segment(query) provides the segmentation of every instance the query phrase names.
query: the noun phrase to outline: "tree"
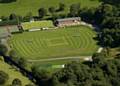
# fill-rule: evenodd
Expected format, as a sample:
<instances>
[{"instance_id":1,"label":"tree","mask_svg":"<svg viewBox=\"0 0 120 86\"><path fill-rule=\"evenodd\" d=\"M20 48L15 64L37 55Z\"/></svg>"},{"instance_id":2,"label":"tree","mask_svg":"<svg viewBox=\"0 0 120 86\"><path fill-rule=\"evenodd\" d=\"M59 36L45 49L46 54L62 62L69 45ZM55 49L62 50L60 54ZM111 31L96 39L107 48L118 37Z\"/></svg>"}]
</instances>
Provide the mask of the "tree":
<instances>
[{"instance_id":1,"label":"tree","mask_svg":"<svg viewBox=\"0 0 120 86\"><path fill-rule=\"evenodd\" d=\"M94 23L94 16L96 9L94 8L84 8L80 10L79 9L80 18L81 16L82 20L87 22Z\"/></svg>"},{"instance_id":2,"label":"tree","mask_svg":"<svg viewBox=\"0 0 120 86\"><path fill-rule=\"evenodd\" d=\"M16 78L12 81L12 86L22 86L22 83L20 79Z\"/></svg>"},{"instance_id":3,"label":"tree","mask_svg":"<svg viewBox=\"0 0 120 86\"><path fill-rule=\"evenodd\" d=\"M11 15L10 13L9 20L10 21L14 21L18 24L20 24L21 20L22 22L23 20L22 16L17 15L13 13Z\"/></svg>"},{"instance_id":4,"label":"tree","mask_svg":"<svg viewBox=\"0 0 120 86\"><path fill-rule=\"evenodd\" d=\"M111 46L113 41L114 41L111 35L106 35L104 38L104 45L107 47Z\"/></svg>"},{"instance_id":5,"label":"tree","mask_svg":"<svg viewBox=\"0 0 120 86\"><path fill-rule=\"evenodd\" d=\"M11 50L9 53L9 55L14 62L19 63L20 59L19 61L20 58L14 50ZM20 65L21 65L21 64L20 63ZM23 65L23 64L22 63L22 65Z\"/></svg>"},{"instance_id":6,"label":"tree","mask_svg":"<svg viewBox=\"0 0 120 86\"><path fill-rule=\"evenodd\" d=\"M99 54L94 54L93 57L93 64L94 62L96 66L92 67L91 66L91 61L90 63L86 63L74 62L67 64L64 69L57 72L58 73L53 74L52 81L53 82L51 86L60 86L58 85L63 86L61 85L66 86L119 86L120 82L119 84L120 77L118 75L119 72L118 69L120 70L120 60L106 60L102 58L104 58L103 56L105 55ZM101 64L102 62L102 66Z\"/></svg>"},{"instance_id":7,"label":"tree","mask_svg":"<svg viewBox=\"0 0 120 86\"><path fill-rule=\"evenodd\" d=\"M21 57L20 59L19 57L18 64L23 68L27 67L27 63L26 59L25 59Z\"/></svg>"},{"instance_id":8,"label":"tree","mask_svg":"<svg viewBox=\"0 0 120 86\"><path fill-rule=\"evenodd\" d=\"M78 4L72 4L70 7L70 11L69 16L75 17L76 15L77 17L80 9L80 3L76 3Z\"/></svg>"},{"instance_id":9,"label":"tree","mask_svg":"<svg viewBox=\"0 0 120 86\"><path fill-rule=\"evenodd\" d=\"M33 74L37 84L45 86L49 86L49 84L48 83L51 76L50 71L46 69L40 68L40 66L39 65L35 65L30 69L32 70L32 74Z\"/></svg>"},{"instance_id":10,"label":"tree","mask_svg":"<svg viewBox=\"0 0 120 86\"><path fill-rule=\"evenodd\" d=\"M17 53L13 50L12 49L9 53L9 55L14 61L17 57L18 59L18 57Z\"/></svg>"},{"instance_id":11,"label":"tree","mask_svg":"<svg viewBox=\"0 0 120 86\"><path fill-rule=\"evenodd\" d=\"M101 0L105 3L111 4L116 6L120 6L120 0Z\"/></svg>"},{"instance_id":12,"label":"tree","mask_svg":"<svg viewBox=\"0 0 120 86\"><path fill-rule=\"evenodd\" d=\"M1 86L5 84L9 78L8 74L2 71L0 71L0 84Z\"/></svg>"},{"instance_id":13,"label":"tree","mask_svg":"<svg viewBox=\"0 0 120 86\"><path fill-rule=\"evenodd\" d=\"M47 10L44 8L40 8L38 11L39 17L42 18L47 14Z\"/></svg>"},{"instance_id":14,"label":"tree","mask_svg":"<svg viewBox=\"0 0 120 86\"><path fill-rule=\"evenodd\" d=\"M56 86L56 85L60 84L57 77L55 76L53 76L52 79L52 86Z\"/></svg>"},{"instance_id":15,"label":"tree","mask_svg":"<svg viewBox=\"0 0 120 86\"><path fill-rule=\"evenodd\" d=\"M59 3L59 7L58 11L64 11L65 9L65 4L63 3Z\"/></svg>"},{"instance_id":16,"label":"tree","mask_svg":"<svg viewBox=\"0 0 120 86\"><path fill-rule=\"evenodd\" d=\"M6 54L8 50L6 46L2 44L0 44L0 55L5 55Z\"/></svg>"},{"instance_id":17,"label":"tree","mask_svg":"<svg viewBox=\"0 0 120 86\"><path fill-rule=\"evenodd\" d=\"M93 65L94 66L99 66L100 67L104 65L105 61L105 54L103 53L95 53L95 55L94 53L92 57L93 63L92 61Z\"/></svg>"},{"instance_id":18,"label":"tree","mask_svg":"<svg viewBox=\"0 0 120 86\"><path fill-rule=\"evenodd\" d=\"M13 13L11 15L10 13L9 19L12 20L17 20L17 15Z\"/></svg>"},{"instance_id":19,"label":"tree","mask_svg":"<svg viewBox=\"0 0 120 86\"><path fill-rule=\"evenodd\" d=\"M56 10L55 7L51 7L48 9L51 14L54 14Z\"/></svg>"},{"instance_id":20,"label":"tree","mask_svg":"<svg viewBox=\"0 0 120 86\"><path fill-rule=\"evenodd\" d=\"M25 58L18 56L16 52L13 50L12 49L9 53L9 55L13 61L14 61L20 66L23 68L27 67L27 62Z\"/></svg>"},{"instance_id":21,"label":"tree","mask_svg":"<svg viewBox=\"0 0 120 86\"><path fill-rule=\"evenodd\" d=\"M59 18L59 15L57 14L52 14L52 20L54 21Z\"/></svg>"},{"instance_id":22,"label":"tree","mask_svg":"<svg viewBox=\"0 0 120 86\"><path fill-rule=\"evenodd\" d=\"M24 16L23 20L26 21L30 21L33 17L32 12L29 12L25 15L27 16Z\"/></svg>"},{"instance_id":23,"label":"tree","mask_svg":"<svg viewBox=\"0 0 120 86\"><path fill-rule=\"evenodd\" d=\"M102 46L107 47L116 47L120 46L119 41L120 43L120 29L111 28L113 29L106 28L102 28L104 29L101 31L100 37L98 34L99 38L98 36L98 41L100 42Z\"/></svg>"},{"instance_id":24,"label":"tree","mask_svg":"<svg viewBox=\"0 0 120 86\"><path fill-rule=\"evenodd\" d=\"M95 17L96 23L100 24L101 25L102 23L102 26L104 22L107 22L106 18L109 16L111 17L113 14L113 6L109 4L104 4L100 5L97 9L95 13Z\"/></svg>"},{"instance_id":25,"label":"tree","mask_svg":"<svg viewBox=\"0 0 120 86\"><path fill-rule=\"evenodd\" d=\"M50 72L44 69L40 69L39 66L34 65L31 69L32 71L32 72L37 79L37 80L46 79L50 77Z\"/></svg>"}]
</instances>

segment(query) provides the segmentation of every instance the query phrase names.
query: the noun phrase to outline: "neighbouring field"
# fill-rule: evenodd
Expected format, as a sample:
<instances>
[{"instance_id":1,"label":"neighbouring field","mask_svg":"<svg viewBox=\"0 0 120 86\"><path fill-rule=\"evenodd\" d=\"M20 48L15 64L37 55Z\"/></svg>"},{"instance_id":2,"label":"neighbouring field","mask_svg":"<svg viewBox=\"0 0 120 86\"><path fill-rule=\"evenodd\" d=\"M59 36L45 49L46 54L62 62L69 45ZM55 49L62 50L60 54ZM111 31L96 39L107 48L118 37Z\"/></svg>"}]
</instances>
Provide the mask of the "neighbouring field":
<instances>
[{"instance_id":1,"label":"neighbouring field","mask_svg":"<svg viewBox=\"0 0 120 86\"><path fill-rule=\"evenodd\" d=\"M66 10L64 11L68 11L70 4L75 3L81 3L81 7L96 7L100 4L99 0L17 0L17 2L10 3L4 4L1 3L0 6L0 16L7 16L12 13L15 13L19 15L23 15L22 16L27 14L28 12L32 12L34 16L35 15L38 15L38 10L40 7L44 7L47 8L51 6L55 6L55 8L58 8L59 3L61 2L66 4Z\"/></svg>"},{"instance_id":2,"label":"neighbouring field","mask_svg":"<svg viewBox=\"0 0 120 86\"><path fill-rule=\"evenodd\" d=\"M73 59L75 58L71 59L66 59L60 60L46 61L39 61L31 62L29 63L29 67L35 65L40 69L43 69L48 71L52 74L56 72L57 71L61 70L61 68L64 68L66 64L73 62L83 62L83 60L77 59Z\"/></svg>"},{"instance_id":3,"label":"neighbouring field","mask_svg":"<svg viewBox=\"0 0 120 86\"><path fill-rule=\"evenodd\" d=\"M0 70L4 71L5 72L9 75L9 79L7 83L7 84L11 84L12 82L15 78L19 78L22 82L22 86L25 86L27 84L32 83L28 78L24 76L18 71L11 66L6 63L2 61L0 61Z\"/></svg>"},{"instance_id":4,"label":"neighbouring field","mask_svg":"<svg viewBox=\"0 0 120 86\"><path fill-rule=\"evenodd\" d=\"M45 28L48 27L46 28L50 27L54 27L53 22L49 20L45 20L41 21L29 22L22 23L22 26L24 30L33 29Z\"/></svg>"},{"instance_id":5,"label":"neighbouring field","mask_svg":"<svg viewBox=\"0 0 120 86\"><path fill-rule=\"evenodd\" d=\"M96 41L93 40L93 37L97 36L96 35L94 31L91 30L93 29L83 26L75 26L77 27L72 27L62 28L55 30L49 30L33 32L25 32L21 34L14 34L11 39L10 43L13 48L20 56L24 57L29 60L35 60L51 58L65 57L74 56L88 56L93 54L97 50L98 46L96 45Z\"/></svg>"}]
</instances>

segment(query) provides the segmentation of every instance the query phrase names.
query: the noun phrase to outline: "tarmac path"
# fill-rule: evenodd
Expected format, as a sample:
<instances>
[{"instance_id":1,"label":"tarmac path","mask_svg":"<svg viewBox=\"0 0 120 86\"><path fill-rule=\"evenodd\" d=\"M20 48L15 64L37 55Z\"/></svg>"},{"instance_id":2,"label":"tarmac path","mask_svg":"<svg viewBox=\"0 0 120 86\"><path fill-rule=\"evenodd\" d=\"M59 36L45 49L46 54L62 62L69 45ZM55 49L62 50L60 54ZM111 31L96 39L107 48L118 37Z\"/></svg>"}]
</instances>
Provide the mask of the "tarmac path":
<instances>
[{"instance_id":1,"label":"tarmac path","mask_svg":"<svg viewBox=\"0 0 120 86\"><path fill-rule=\"evenodd\" d=\"M33 60L28 60L28 62L36 62L47 61L51 61L60 60L73 59L79 59L83 60L90 61L92 60L92 56L77 56L75 57L65 57L53 58L45 59Z\"/></svg>"}]
</instances>

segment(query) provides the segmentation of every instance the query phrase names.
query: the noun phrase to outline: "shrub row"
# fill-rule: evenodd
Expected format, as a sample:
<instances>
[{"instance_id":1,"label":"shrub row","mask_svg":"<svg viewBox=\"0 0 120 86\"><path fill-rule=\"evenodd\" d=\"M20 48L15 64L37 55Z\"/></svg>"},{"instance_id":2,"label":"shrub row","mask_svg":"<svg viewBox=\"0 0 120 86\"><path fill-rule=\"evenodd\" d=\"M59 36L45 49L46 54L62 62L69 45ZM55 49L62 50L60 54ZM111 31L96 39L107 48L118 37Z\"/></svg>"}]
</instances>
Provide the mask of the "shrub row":
<instances>
[{"instance_id":1,"label":"shrub row","mask_svg":"<svg viewBox=\"0 0 120 86\"><path fill-rule=\"evenodd\" d=\"M17 25L19 23L15 20L10 20L6 21L2 21L0 22L0 26L11 25Z\"/></svg>"}]
</instances>

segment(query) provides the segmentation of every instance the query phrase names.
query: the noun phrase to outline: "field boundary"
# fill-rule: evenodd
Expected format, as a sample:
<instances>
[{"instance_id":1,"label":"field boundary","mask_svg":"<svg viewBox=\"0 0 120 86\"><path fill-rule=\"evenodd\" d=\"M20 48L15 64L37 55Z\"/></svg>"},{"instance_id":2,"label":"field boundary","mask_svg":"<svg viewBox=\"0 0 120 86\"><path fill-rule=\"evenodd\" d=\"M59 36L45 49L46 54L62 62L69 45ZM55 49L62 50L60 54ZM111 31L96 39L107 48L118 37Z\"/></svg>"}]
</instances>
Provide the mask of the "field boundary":
<instances>
[{"instance_id":1,"label":"field boundary","mask_svg":"<svg viewBox=\"0 0 120 86\"><path fill-rule=\"evenodd\" d=\"M29 62L35 62L48 61L52 61L59 60L72 59L79 59L87 61L92 61L92 56L78 56L74 57L75 56L71 57L66 57L54 58L46 59L34 60L26 60Z\"/></svg>"}]
</instances>

